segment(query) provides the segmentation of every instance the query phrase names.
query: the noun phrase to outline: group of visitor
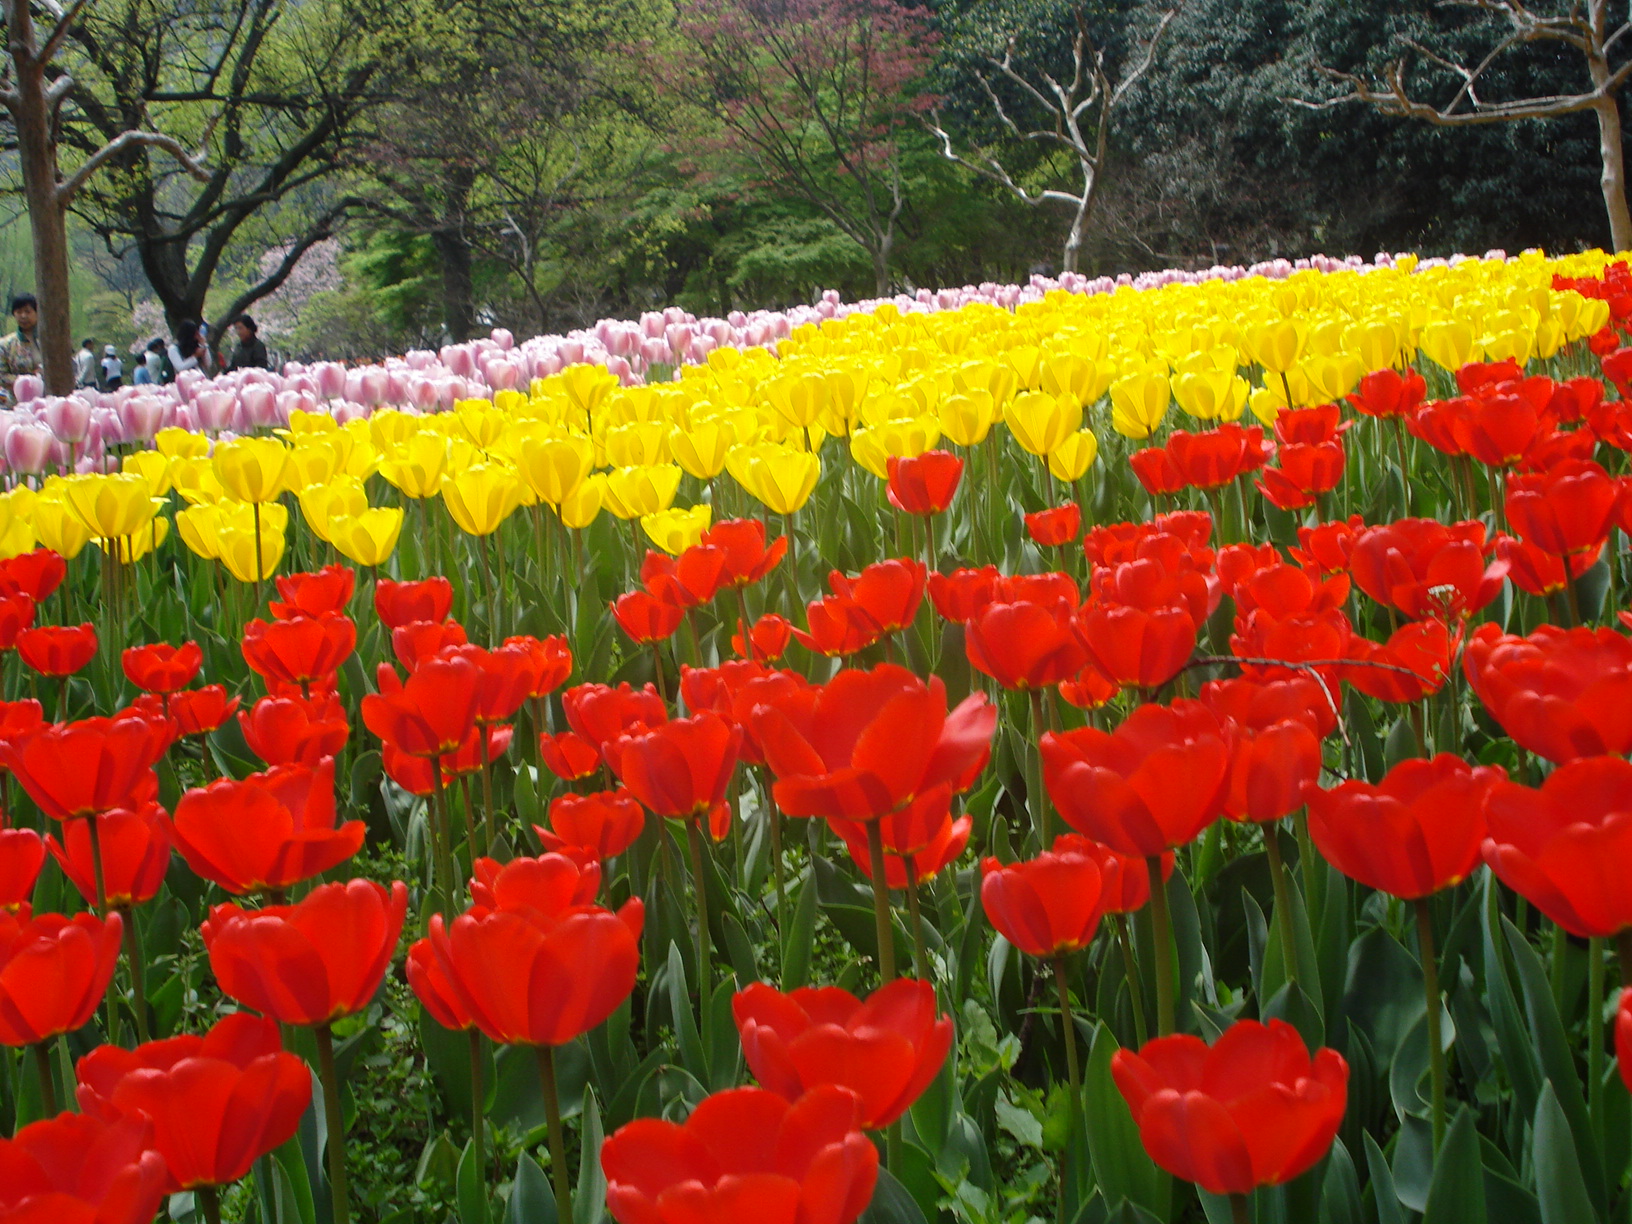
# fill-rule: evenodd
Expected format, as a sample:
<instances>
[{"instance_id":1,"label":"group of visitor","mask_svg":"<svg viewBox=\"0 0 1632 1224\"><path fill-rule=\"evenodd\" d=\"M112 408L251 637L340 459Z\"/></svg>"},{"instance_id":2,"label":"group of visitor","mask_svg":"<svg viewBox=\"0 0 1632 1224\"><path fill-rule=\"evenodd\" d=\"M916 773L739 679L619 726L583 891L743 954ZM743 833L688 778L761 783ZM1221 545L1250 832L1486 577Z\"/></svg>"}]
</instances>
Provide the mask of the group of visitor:
<instances>
[{"instance_id":1,"label":"group of visitor","mask_svg":"<svg viewBox=\"0 0 1632 1224\"><path fill-rule=\"evenodd\" d=\"M237 317L230 326L237 342L223 364L218 350L211 344L208 324L183 318L170 342L156 337L135 355L129 381L133 385L171 383L184 370L199 370L208 374L272 366L266 344L260 339L256 322L248 314ZM17 329L0 340L0 407L11 407L17 376L38 373L42 364L39 337L39 310L37 298L32 293L18 293L11 300L11 310ZM126 366L115 344L103 345L98 359L96 341L86 337L74 358L75 387L105 391L115 391L126 384Z\"/></svg>"}]
</instances>

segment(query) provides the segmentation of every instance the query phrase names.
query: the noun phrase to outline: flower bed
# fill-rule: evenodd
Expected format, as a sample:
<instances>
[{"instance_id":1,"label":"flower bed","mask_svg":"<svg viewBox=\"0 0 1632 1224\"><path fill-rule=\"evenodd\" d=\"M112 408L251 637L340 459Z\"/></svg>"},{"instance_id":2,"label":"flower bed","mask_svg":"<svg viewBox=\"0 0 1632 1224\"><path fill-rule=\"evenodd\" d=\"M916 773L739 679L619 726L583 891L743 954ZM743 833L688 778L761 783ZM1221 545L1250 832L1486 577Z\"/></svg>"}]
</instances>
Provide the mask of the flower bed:
<instances>
[{"instance_id":1,"label":"flower bed","mask_svg":"<svg viewBox=\"0 0 1632 1224\"><path fill-rule=\"evenodd\" d=\"M0 501L0 1045L0 1218L188 1219L332 1219L784 1220L1215 1220L1592 1219L1625 1213L1629 1105L1610 1058L1632 1059L1632 1009L1613 1006L1632 959L1622 829L1632 817L1632 671L1622 537L1630 531L1632 274L1603 255L1425 262L1407 258L980 289L714 321L665 316L515 344L507 336L353 371L330 365L51 401L25 383L1 428L10 477ZM422 1117L406 1120L386 1092L421 1067Z\"/></svg>"}]
</instances>

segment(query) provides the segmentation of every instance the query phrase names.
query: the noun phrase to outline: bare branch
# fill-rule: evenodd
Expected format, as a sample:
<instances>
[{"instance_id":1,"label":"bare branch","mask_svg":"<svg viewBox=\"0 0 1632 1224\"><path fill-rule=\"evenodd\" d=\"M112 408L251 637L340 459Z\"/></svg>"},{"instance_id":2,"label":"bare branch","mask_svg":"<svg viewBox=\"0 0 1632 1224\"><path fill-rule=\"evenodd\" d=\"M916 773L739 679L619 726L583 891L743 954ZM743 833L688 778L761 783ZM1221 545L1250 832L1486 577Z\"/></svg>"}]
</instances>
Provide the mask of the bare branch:
<instances>
[{"instance_id":1,"label":"bare branch","mask_svg":"<svg viewBox=\"0 0 1632 1224\"><path fill-rule=\"evenodd\" d=\"M127 131L116 137L90 156L71 177L57 186L57 196L62 205L67 205L82 186L101 166L131 149L143 147L156 147L168 152L194 177L203 181L209 181L210 172L196 161L173 137L159 133L140 131Z\"/></svg>"},{"instance_id":2,"label":"bare branch","mask_svg":"<svg viewBox=\"0 0 1632 1224\"><path fill-rule=\"evenodd\" d=\"M59 6L53 6L53 16L58 17L57 23L38 53L38 61L41 65L50 63L88 0L74 0L72 6L64 13Z\"/></svg>"}]
</instances>

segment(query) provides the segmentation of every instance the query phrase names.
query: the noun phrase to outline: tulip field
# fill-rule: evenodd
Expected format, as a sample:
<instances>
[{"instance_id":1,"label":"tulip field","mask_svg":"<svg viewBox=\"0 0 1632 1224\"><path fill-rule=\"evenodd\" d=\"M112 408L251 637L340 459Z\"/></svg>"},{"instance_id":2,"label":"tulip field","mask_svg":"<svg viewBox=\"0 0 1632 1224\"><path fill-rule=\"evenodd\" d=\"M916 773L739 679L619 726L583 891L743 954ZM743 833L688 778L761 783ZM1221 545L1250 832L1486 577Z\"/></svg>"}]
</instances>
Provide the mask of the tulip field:
<instances>
[{"instance_id":1,"label":"tulip field","mask_svg":"<svg viewBox=\"0 0 1632 1224\"><path fill-rule=\"evenodd\" d=\"M507 335L355 369L326 364L52 400L21 378L0 442L0 1224L347 1224L1025 1224L1593 1224L1632 1218L1632 570L1632 269L1608 255L1397 258L995 286L704 321L676 311L518 343Z\"/></svg>"}]
</instances>

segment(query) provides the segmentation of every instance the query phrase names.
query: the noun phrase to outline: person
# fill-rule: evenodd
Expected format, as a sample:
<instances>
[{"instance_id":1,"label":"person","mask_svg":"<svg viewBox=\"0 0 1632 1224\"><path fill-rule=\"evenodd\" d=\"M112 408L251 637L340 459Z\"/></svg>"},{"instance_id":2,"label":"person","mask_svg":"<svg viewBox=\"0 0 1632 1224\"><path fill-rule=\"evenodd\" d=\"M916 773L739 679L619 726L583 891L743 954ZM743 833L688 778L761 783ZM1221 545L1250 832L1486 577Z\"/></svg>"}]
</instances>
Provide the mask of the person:
<instances>
[{"instance_id":1,"label":"person","mask_svg":"<svg viewBox=\"0 0 1632 1224\"><path fill-rule=\"evenodd\" d=\"M204 346L201 342L198 323L191 319L183 319L177 327L174 340L164 351L168 358L170 367L163 381L173 382L178 374L185 370L196 370L202 368L204 357Z\"/></svg>"},{"instance_id":2,"label":"person","mask_svg":"<svg viewBox=\"0 0 1632 1224\"><path fill-rule=\"evenodd\" d=\"M82 341L82 347L75 353L74 364L75 386L81 388L94 388L97 384L97 365L94 341L89 337Z\"/></svg>"},{"instance_id":3,"label":"person","mask_svg":"<svg viewBox=\"0 0 1632 1224\"><path fill-rule=\"evenodd\" d=\"M14 403L14 389L16 380L20 375L40 373L41 359L38 336L38 300L32 293L20 293L11 298L11 312L17 325L17 330L0 341L0 407L11 407Z\"/></svg>"},{"instance_id":4,"label":"person","mask_svg":"<svg viewBox=\"0 0 1632 1224\"><path fill-rule=\"evenodd\" d=\"M104 347L101 363L101 390L112 391L119 389L123 382L123 366L115 345L109 344Z\"/></svg>"},{"instance_id":5,"label":"person","mask_svg":"<svg viewBox=\"0 0 1632 1224\"><path fill-rule=\"evenodd\" d=\"M270 369L270 361L266 344L258 337L258 325L247 313L235 320L231 326L238 340L226 367L230 371L249 369Z\"/></svg>"},{"instance_id":6,"label":"person","mask_svg":"<svg viewBox=\"0 0 1632 1224\"><path fill-rule=\"evenodd\" d=\"M165 367L167 362L166 345L162 339L154 338L147 345L143 355L143 368L147 374L145 382L154 384L163 383L165 379Z\"/></svg>"}]
</instances>

